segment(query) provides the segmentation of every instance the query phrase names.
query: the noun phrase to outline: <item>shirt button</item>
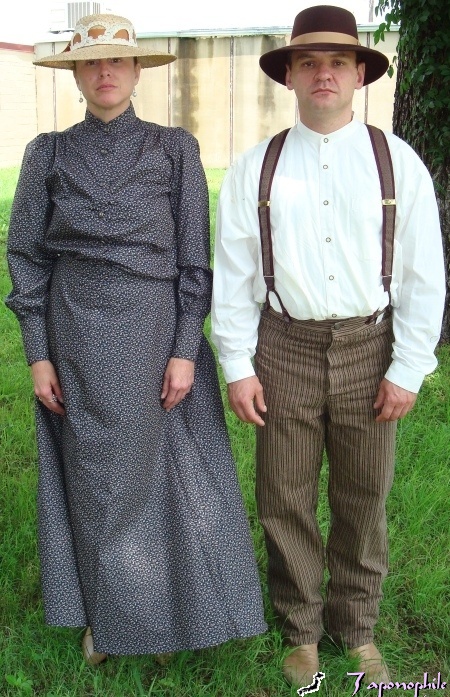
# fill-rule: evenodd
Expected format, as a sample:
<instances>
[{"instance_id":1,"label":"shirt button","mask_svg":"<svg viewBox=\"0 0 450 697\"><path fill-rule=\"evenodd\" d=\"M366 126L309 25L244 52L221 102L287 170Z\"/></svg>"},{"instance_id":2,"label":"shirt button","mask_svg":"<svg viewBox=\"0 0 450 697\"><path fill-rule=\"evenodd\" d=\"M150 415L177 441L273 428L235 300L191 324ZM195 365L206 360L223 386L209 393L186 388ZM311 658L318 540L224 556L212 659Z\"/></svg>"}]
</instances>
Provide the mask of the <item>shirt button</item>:
<instances>
[{"instance_id":1,"label":"shirt button","mask_svg":"<svg viewBox=\"0 0 450 697\"><path fill-rule=\"evenodd\" d=\"M328 204L329 206L329 201L327 200L326 199L323 203L323 205L327 206Z\"/></svg>"},{"instance_id":2,"label":"shirt button","mask_svg":"<svg viewBox=\"0 0 450 697\"><path fill-rule=\"evenodd\" d=\"M327 237L326 240L327 243L331 242L331 238L329 237Z\"/></svg>"},{"instance_id":3,"label":"shirt button","mask_svg":"<svg viewBox=\"0 0 450 697\"><path fill-rule=\"evenodd\" d=\"M330 275L329 278L329 280L332 280L330 281L334 280L335 277L332 275Z\"/></svg>"},{"instance_id":4,"label":"shirt button","mask_svg":"<svg viewBox=\"0 0 450 697\"><path fill-rule=\"evenodd\" d=\"M329 139L328 138L324 138L324 141L322 142L327 143L329 142Z\"/></svg>"},{"instance_id":5,"label":"shirt button","mask_svg":"<svg viewBox=\"0 0 450 697\"><path fill-rule=\"evenodd\" d=\"M333 313L332 316L332 318L336 318L337 316L337 314Z\"/></svg>"},{"instance_id":6,"label":"shirt button","mask_svg":"<svg viewBox=\"0 0 450 697\"><path fill-rule=\"evenodd\" d=\"M328 165L324 164L326 165L323 165L323 169L328 169Z\"/></svg>"}]
</instances>

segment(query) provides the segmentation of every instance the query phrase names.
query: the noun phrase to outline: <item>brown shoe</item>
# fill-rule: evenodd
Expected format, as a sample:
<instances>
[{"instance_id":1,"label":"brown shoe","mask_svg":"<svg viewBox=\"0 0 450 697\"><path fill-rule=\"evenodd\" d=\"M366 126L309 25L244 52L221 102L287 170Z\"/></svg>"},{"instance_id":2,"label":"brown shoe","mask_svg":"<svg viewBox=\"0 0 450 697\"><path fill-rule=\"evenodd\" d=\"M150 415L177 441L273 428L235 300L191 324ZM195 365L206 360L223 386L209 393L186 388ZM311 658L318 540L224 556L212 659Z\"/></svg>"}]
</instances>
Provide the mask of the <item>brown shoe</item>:
<instances>
[{"instance_id":1,"label":"brown shoe","mask_svg":"<svg viewBox=\"0 0 450 697\"><path fill-rule=\"evenodd\" d=\"M355 648L349 650L349 656L358 659L359 663L359 671L365 673L364 682L369 683L375 682L378 684L381 682L388 684L390 679L386 665L379 651L373 642L359 647Z\"/></svg>"},{"instance_id":2,"label":"brown shoe","mask_svg":"<svg viewBox=\"0 0 450 697\"><path fill-rule=\"evenodd\" d=\"M99 653L94 650L92 634L91 627L87 627L86 632L83 638L82 643L82 648L84 657L86 661L89 665L96 666L105 661L108 655L103 653Z\"/></svg>"},{"instance_id":3,"label":"brown shoe","mask_svg":"<svg viewBox=\"0 0 450 697\"><path fill-rule=\"evenodd\" d=\"M300 687L309 685L313 682L314 676L319 670L318 645L315 644L297 646L283 661L282 671L284 676L289 683Z\"/></svg>"}]
</instances>

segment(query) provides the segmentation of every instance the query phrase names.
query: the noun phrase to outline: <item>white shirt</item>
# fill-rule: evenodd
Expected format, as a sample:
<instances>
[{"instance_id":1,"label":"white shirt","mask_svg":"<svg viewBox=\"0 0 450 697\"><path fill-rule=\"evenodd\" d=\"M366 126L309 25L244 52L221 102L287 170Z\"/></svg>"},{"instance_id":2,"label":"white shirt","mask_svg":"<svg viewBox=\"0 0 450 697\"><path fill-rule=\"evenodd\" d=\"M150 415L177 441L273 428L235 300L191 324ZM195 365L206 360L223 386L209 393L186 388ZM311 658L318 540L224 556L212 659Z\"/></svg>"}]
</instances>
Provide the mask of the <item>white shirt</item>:
<instances>
[{"instance_id":1,"label":"white shirt","mask_svg":"<svg viewBox=\"0 0 450 697\"><path fill-rule=\"evenodd\" d=\"M338 131L323 136L299 123L289 132L279 160L271 191L271 220L276 288L288 313L295 319L324 319L368 316L388 305L389 299L382 286L381 273L382 210L379 177L367 129L362 123L354 120ZM431 373L437 364L434 352L440 333L445 295L444 262L438 212L432 181L426 168L411 148L396 136L386 133L393 163L396 189L396 218L392 289L394 337L392 361L385 378L412 392L418 391L426 374ZM212 334L227 383L254 375L252 360L255 353L261 305L265 300L266 288L263 276L257 202L262 161L268 144L269 138L241 156L226 174L219 198L215 252L212 318ZM278 312L281 307L272 292L269 303Z\"/></svg>"}]
</instances>

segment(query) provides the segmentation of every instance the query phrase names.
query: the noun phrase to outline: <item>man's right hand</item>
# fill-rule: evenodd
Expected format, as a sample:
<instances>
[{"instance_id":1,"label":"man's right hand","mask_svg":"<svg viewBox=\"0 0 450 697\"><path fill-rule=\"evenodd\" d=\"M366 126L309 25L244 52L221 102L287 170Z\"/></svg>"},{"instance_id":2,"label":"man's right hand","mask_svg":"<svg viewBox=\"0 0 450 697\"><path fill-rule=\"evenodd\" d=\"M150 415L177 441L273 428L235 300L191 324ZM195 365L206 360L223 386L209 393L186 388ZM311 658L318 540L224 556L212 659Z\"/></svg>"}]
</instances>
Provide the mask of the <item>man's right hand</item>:
<instances>
[{"instance_id":1,"label":"man's right hand","mask_svg":"<svg viewBox=\"0 0 450 697\"><path fill-rule=\"evenodd\" d=\"M264 401L263 388L259 380L255 375L250 377L235 381L228 384L228 396L231 408L240 420L249 423L253 423L259 426L264 426L264 421L259 414L267 412L267 408Z\"/></svg>"}]
</instances>

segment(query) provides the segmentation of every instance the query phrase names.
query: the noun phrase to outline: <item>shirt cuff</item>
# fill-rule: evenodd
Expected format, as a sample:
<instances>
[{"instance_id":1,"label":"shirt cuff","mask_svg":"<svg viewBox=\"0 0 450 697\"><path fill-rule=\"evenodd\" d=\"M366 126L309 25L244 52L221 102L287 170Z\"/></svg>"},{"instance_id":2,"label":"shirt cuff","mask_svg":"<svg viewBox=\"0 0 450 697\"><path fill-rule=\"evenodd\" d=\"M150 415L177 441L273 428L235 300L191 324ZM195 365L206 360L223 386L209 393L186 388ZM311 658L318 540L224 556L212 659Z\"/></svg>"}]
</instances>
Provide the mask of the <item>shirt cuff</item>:
<instances>
[{"instance_id":1,"label":"shirt cuff","mask_svg":"<svg viewBox=\"0 0 450 697\"><path fill-rule=\"evenodd\" d=\"M397 361L393 361L385 375L386 379L402 388L414 393L418 393L425 377L425 374L414 370Z\"/></svg>"},{"instance_id":2,"label":"shirt cuff","mask_svg":"<svg viewBox=\"0 0 450 697\"><path fill-rule=\"evenodd\" d=\"M196 360L203 334L203 330L204 318L196 316L191 314L185 313L178 319L176 331L175 345L172 357L180 358L194 361Z\"/></svg>"},{"instance_id":3,"label":"shirt cuff","mask_svg":"<svg viewBox=\"0 0 450 697\"><path fill-rule=\"evenodd\" d=\"M224 361L221 361L221 365L226 383L230 383L239 380L254 376L255 372L252 362L250 358L245 357L242 358Z\"/></svg>"},{"instance_id":4,"label":"shirt cuff","mask_svg":"<svg viewBox=\"0 0 450 697\"><path fill-rule=\"evenodd\" d=\"M20 323L25 354L28 365L41 360L50 360L45 320L41 317L32 317L21 318Z\"/></svg>"}]
</instances>

